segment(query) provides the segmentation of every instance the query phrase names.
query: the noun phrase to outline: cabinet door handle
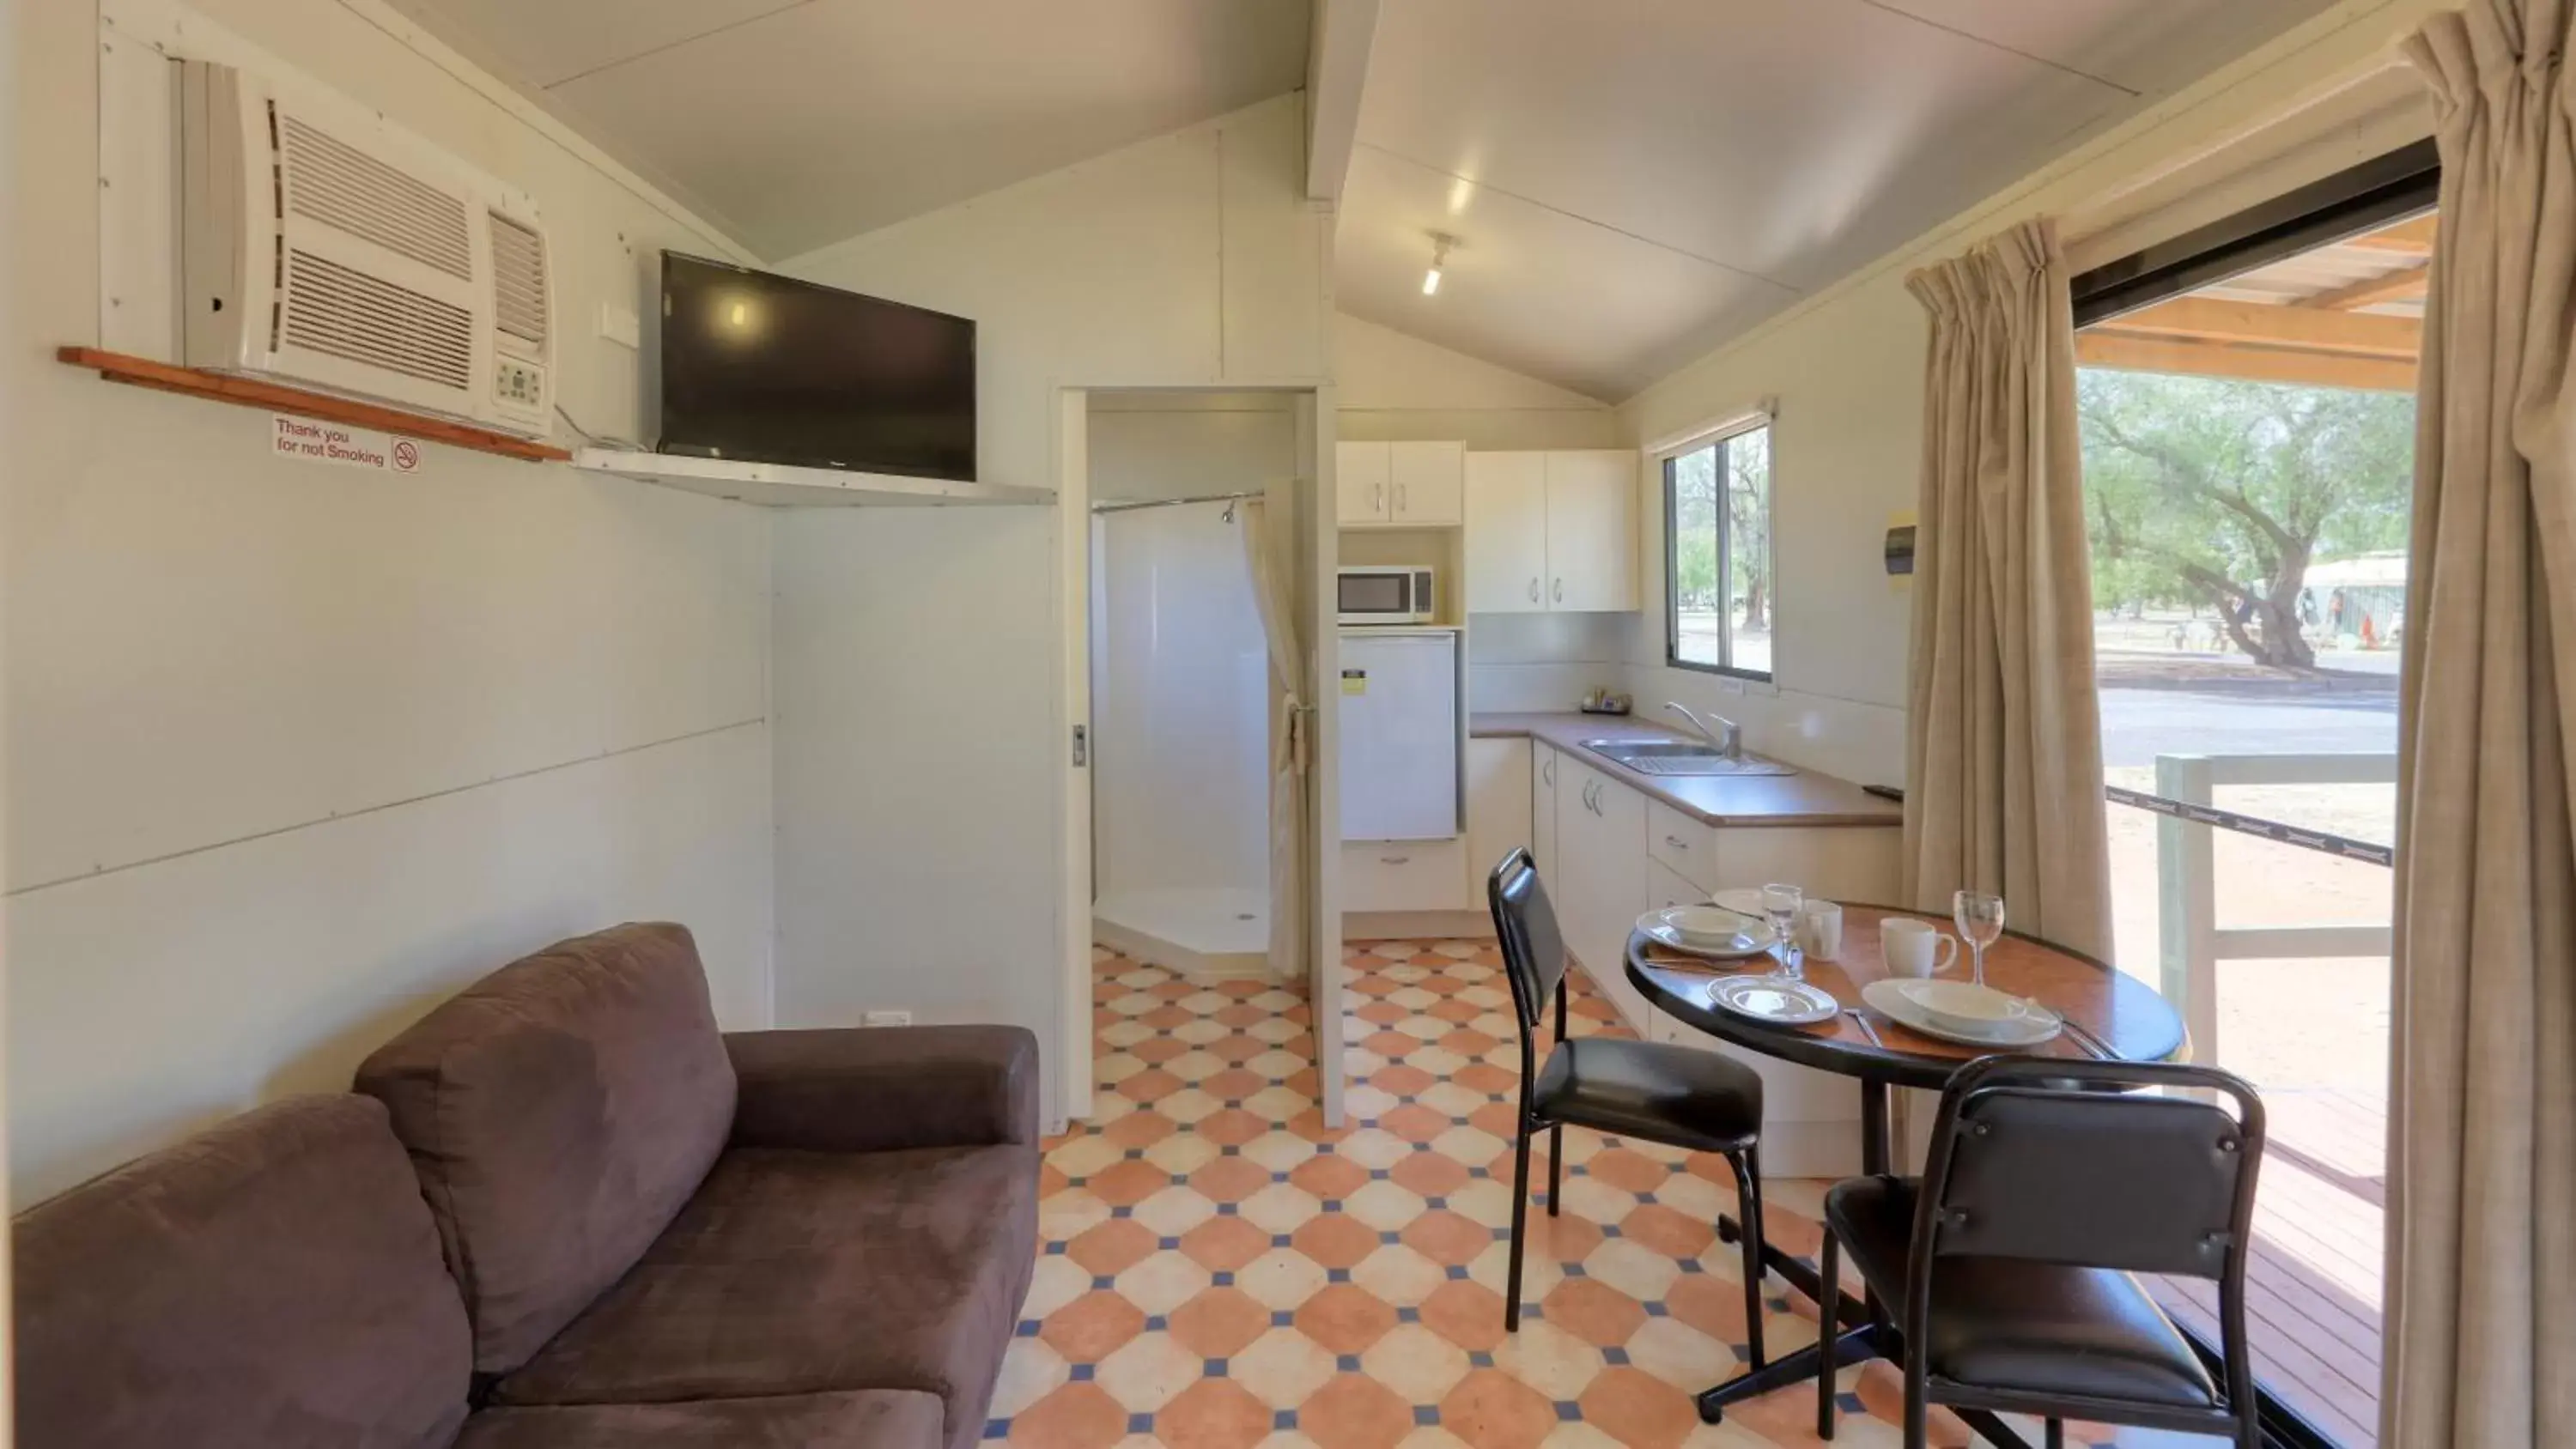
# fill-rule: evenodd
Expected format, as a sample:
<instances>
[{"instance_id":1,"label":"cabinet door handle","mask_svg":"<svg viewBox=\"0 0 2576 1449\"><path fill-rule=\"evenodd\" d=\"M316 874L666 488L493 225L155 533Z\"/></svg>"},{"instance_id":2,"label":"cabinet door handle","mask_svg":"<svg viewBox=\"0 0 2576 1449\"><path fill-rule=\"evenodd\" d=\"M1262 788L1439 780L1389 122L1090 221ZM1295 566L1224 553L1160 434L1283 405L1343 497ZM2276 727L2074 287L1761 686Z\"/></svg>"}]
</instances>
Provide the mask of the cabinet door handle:
<instances>
[{"instance_id":1,"label":"cabinet door handle","mask_svg":"<svg viewBox=\"0 0 2576 1449\"><path fill-rule=\"evenodd\" d=\"M1685 851L1689 849L1688 843L1676 836L1668 834L1665 838L1665 843L1673 849Z\"/></svg>"},{"instance_id":2,"label":"cabinet door handle","mask_svg":"<svg viewBox=\"0 0 2576 1449\"><path fill-rule=\"evenodd\" d=\"M1552 787L1555 783L1555 775L1552 757L1542 762L1542 777L1544 782Z\"/></svg>"},{"instance_id":3,"label":"cabinet door handle","mask_svg":"<svg viewBox=\"0 0 2576 1449\"><path fill-rule=\"evenodd\" d=\"M1542 601L1541 580L1534 575L1529 584L1528 595L1529 600L1534 603Z\"/></svg>"},{"instance_id":4,"label":"cabinet door handle","mask_svg":"<svg viewBox=\"0 0 2576 1449\"><path fill-rule=\"evenodd\" d=\"M1380 863L1390 865L1401 865L1410 863L1410 856L1380 856Z\"/></svg>"},{"instance_id":5,"label":"cabinet door handle","mask_svg":"<svg viewBox=\"0 0 2576 1449\"><path fill-rule=\"evenodd\" d=\"M1394 489L1394 504L1393 513L1400 515L1406 511L1406 489L1404 484L1395 484Z\"/></svg>"},{"instance_id":6,"label":"cabinet door handle","mask_svg":"<svg viewBox=\"0 0 2576 1449\"><path fill-rule=\"evenodd\" d=\"M1563 596L1563 585L1562 578L1558 577L1553 584L1553 596L1552 601L1561 603Z\"/></svg>"}]
</instances>

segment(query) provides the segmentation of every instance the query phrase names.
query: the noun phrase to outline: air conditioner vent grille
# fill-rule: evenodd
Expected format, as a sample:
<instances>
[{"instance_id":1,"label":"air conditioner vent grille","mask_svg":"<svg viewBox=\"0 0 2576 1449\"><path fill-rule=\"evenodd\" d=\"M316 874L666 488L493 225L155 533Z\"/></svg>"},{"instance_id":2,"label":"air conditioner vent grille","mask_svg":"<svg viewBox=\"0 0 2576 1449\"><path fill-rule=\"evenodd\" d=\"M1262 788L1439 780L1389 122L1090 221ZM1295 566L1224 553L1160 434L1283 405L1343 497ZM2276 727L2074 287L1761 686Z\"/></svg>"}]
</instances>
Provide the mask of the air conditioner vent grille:
<instances>
[{"instance_id":1,"label":"air conditioner vent grille","mask_svg":"<svg viewBox=\"0 0 2576 1449\"><path fill-rule=\"evenodd\" d=\"M496 318L498 330L544 348L548 333L546 264L542 238L534 231L499 214L489 212Z\"/></svg>"},{"instance_id":2,"label":"air conditioner vent grille","mask_svg":"<svg viewBox=\"0 0 2576 1449\"><path fill-rule=\"evenodd\" d=\"M290 257L284 331L285 343L470 393L473 357L473 320L471 312L297 249Z\"/></svg>"},{"instance_id":3,"label":"air conditioner vent grille","mask_svg":"<svg viewBox=\"0 0 2576 1449\"><path fill-rule=\"evenodd\" d=\"M340 229L459 279L472 280L469 225L465 205L458 199L289 115L280 118L287 211Z\"/></svg>"}]
</instances>

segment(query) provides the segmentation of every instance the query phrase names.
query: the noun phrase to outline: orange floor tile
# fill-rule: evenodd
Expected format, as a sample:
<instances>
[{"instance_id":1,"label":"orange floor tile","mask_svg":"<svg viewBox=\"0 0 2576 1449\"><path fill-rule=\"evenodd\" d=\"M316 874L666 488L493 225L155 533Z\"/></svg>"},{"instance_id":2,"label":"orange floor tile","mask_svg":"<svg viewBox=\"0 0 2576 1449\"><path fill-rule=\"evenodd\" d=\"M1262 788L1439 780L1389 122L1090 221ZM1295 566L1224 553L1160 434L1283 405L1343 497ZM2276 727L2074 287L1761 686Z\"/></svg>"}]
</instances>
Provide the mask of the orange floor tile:
<instances>
[{"instance_id":1,"label":"orange floor tile","mask_svg":"<svg viewBox=\"0 0 2576 1449\"><path fill-rule=\"evenodd\" d=\"M1689 1394L1734 1372L1745 1356L1743 1298L1736 1250L1714 1240L1714 1218L1734 1205L1724 1160L1569 1129L1562 1215L1548 1219L1535 1191L1520 1331L1502 1326L1518 1062L1507 987L1490 942L1434 941L1356 945L1349 954L1346 1129L1327 1131L1316 1106L1310 1023L1302 995L1248 981L1201 985L1105 951L1096 954L1097 1116L1049 1145L1041 1192L1041 1257L984 1438L1035 1449L1299 1449L1530 1449L1814 1446L1812 1384L1737 1407L1722 1426L1700 1425ZM1844 1371L1839 1447L1895 1446L1896 1379L1885 1364ZM1766 1183L1773 1241L1812 1254L1818 1183ZM1764 1334L1774 1354L1813 1341L1812 1307L1773 1280ZM1619 1030L1606 1002L1577 995L1577 1032ZM1944 1416L1937 1442L1966 1443L1965 1431Z\"/></svg>"}]
</instances>

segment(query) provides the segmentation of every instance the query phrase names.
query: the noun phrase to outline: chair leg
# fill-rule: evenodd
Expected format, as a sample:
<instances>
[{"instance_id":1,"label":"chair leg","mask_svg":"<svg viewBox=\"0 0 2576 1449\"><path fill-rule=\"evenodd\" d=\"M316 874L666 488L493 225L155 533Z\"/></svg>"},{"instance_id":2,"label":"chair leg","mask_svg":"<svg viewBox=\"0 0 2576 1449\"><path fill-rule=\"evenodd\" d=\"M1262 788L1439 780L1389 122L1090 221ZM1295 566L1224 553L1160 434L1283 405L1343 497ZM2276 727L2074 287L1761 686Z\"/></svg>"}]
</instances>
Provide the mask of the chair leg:
<instances>
[{"instance_id":1,"label":"chair leg","mask_svg":"<svg viewBox=\"0 0 2576 1449\"><path fill-rule=\"evenodd\" d=\"M2046 1420L2044 1426L2044 1449L2065 1449L2064 1427L2061 1419L2051 1417Z\"/></svg>"},{"instance_id":2,"label":"chair leg","mask_svg":"<svg viewBox=\"0 0 2576 1449\"><path fill-rule=\"evenodd\" d=\"M1507 1332L1516 1332L1521 1308L1522 1275L1531 1141L1531 1124L1524 1121L1516 1143L1515 1189L1508 1259L1505 1325Z\"/></svg>"},{"instance_id":3,"label":"chair leg","mask_svg":"<svg viewBox=\"0 0 2576 1449\"><path fill-rule=\"evenodd\" d=\"M1551 1126L1549 1141L1550 1165L1548 1200L1548 1212L1551 1217L1559 1216L1561 1197L1563 1127L1561 1123Z\"/></svg>"},{"instance_id":4,"label":"chair leg","mask_svg":"<svg viewBox=\"0 0 2576 1449\"><path fill-rule=\"evenodd\" d=\"M1836 1362L1830 1348L1838 1335L1832 1308L1825 1307L1820 1322L1821 1342L1828 1346L1828 1353L1819 1366L1817 1435L1830 1441L1835 1437L1836 1417ZM1822 1233L1820 1279L1827 1304L1834 1301L1839 1274L1838 1241L1828 1226Z\"/></svg>"},{"instance_id":5,"label":"chair leg","mask_svg":"<svg viewBox=\"0 0 2576 1449\"><path fill-rule=\"evenodd\" d=\"M1741 1153L1727 1156L1739 1189L1740 1250L1742 1254L1750 1367L1758 1370L1766 1364L1763 1319L1763 1230L1757 1149L1749 1148ZM1821 1319L1823 1332L1830 1338L1834 1331L1834 1316L1828 1308Z\"/></svg>"},{"instance_id":6,"label":"chair leg","mask_svg":"<svg viewBox=\"0 0 2576 1449\"><path fill-rule=\"evenodd\" d=\"M1928 1428L1928 1379L1914 1346L1909 1344L1905 1371L1903 1413L1903 1442L1906 1449L1929 1449Z\"/></svg>"}]
</instances>

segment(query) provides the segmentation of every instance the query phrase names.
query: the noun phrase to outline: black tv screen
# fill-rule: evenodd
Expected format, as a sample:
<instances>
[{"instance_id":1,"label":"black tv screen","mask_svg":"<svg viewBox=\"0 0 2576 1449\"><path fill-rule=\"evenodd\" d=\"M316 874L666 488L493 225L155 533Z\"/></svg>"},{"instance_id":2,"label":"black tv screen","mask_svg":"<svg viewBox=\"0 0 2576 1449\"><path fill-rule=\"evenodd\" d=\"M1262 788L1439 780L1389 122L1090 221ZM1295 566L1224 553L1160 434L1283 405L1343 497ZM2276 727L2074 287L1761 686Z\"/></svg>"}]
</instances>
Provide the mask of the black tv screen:
<instances>
[{"instance_id":1,"label":"black tv screen","mask_svg":"<svg viewBox=\"0 0 2576 1449\"><path fill-rule=\"evenodd\" d=\"M672 252L663 253L659 326L659 450L665 453L970 481L976 479L975 324L972 320Z\"/></svg>"}]
</instances>

